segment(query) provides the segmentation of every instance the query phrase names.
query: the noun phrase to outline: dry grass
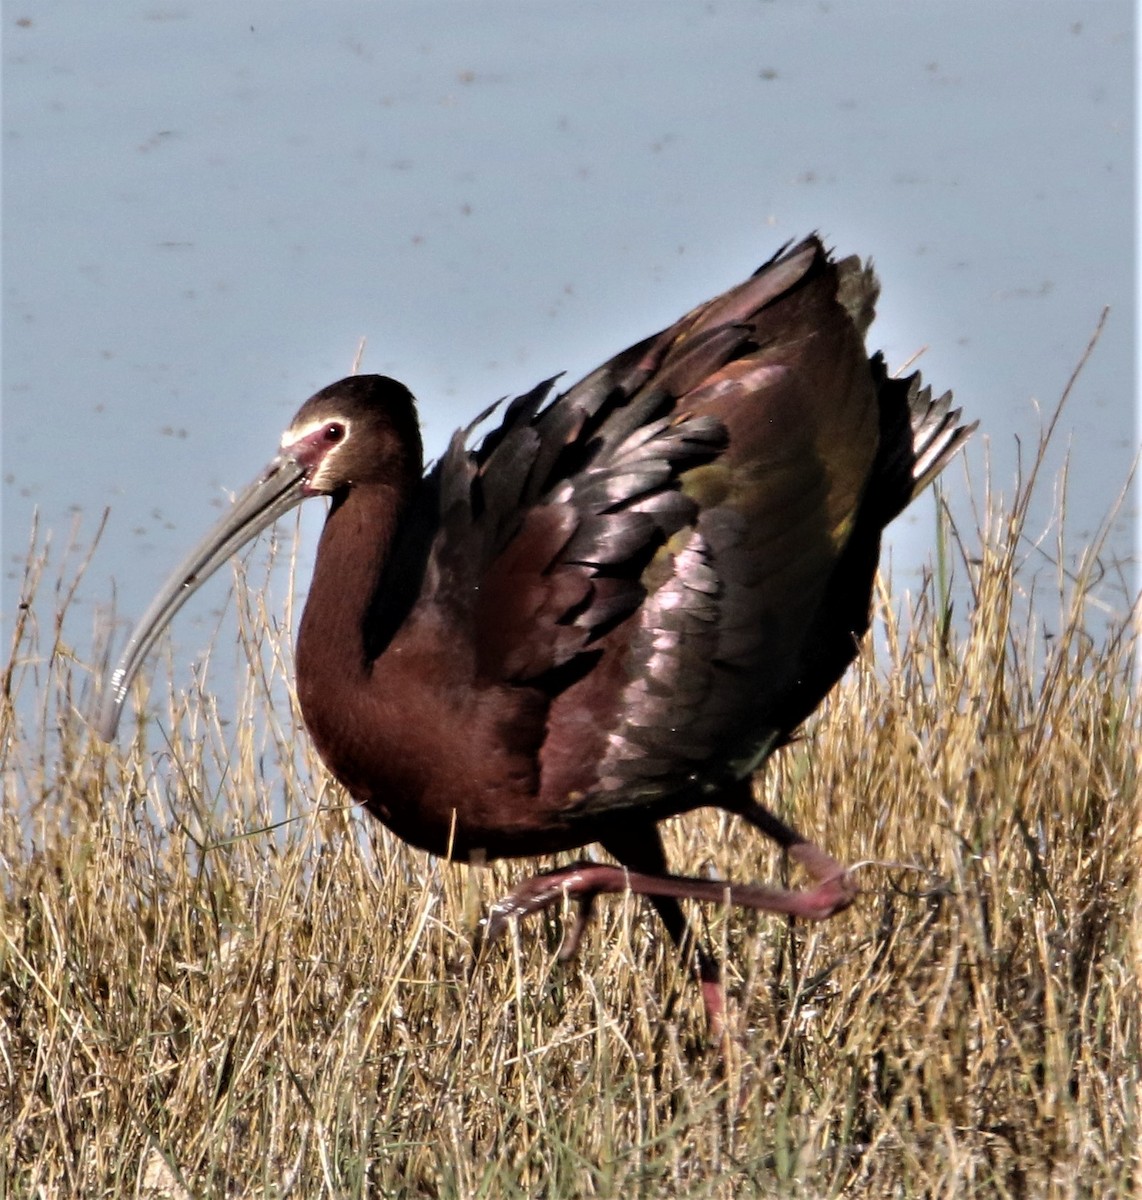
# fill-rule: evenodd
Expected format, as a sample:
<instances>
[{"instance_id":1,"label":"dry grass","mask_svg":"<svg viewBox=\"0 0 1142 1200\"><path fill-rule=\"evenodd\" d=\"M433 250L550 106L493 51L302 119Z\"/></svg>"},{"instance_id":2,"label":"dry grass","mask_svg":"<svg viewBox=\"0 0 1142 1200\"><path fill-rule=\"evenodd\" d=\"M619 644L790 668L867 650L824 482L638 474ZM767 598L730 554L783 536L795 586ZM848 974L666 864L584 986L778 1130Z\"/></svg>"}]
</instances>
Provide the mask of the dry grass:
<instances>
[{"instance_id":1,"label":"dry grass","mask_svg":"<svg viewBox=\"0 0 1142 1200\"><path fill-rule=\"evenodd\" d=\"M1026 491L1005 509L996 501L961 560L975 598L965 631L950 627L933 585L896 621L882 608L880 650L852 671L803 739L767 768L759 782L774 807L842 856L919 864L925 872L863 867L864 893L851 911L821 927L707 909L701 916L726 965L734 1034L726 1055L707 1046L699 999L642 903L611 899L573 965L557 963L558 921L532 920L473 965L469 940L477 913L531 864L468 871L410 851L346 806L310 751L288 699L289 642L251 589L239 590L242 636L251 663L234 724L223 724L204 693L154 692L119 748L91 741L76 710L90 673L61 640L71 567L53 593L35 547L3 699L0 922L0 1195L279 1196L1124 1196L1138 1183L1139 1008L1134 960L1136 809L1142 735L1128 623L1087 636L1090 558L1036 619L1019 593ZM708 865L742 880L773 878L782 865L759 835L710 812L671 823L671 861L690 872Z\"/></svg>"}]
</instances>

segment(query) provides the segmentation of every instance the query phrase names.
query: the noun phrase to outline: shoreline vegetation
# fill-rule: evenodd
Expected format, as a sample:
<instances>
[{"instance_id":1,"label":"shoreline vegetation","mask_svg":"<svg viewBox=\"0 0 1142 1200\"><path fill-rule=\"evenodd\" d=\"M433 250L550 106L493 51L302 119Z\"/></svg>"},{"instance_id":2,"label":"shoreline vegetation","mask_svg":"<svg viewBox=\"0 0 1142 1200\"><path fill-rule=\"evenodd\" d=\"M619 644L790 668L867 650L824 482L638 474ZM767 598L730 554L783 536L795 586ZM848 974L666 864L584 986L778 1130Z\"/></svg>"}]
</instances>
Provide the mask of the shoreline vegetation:
<instances>
[{"instance_id":1,"label":"shoreline vegetation","mask_svg":"<svg viewBox=\"0 0 1142 1200\"><path fill-rule=\"evenodd\" d=\"M234 711L218 712L205 666L191 691L170 686L169 647L141 685L117 746L102 746L83 725L96 667L75 659L63 631L80 572L73 556L53 568L35 538L0 698L0 1195L290 1196L1129 1196L1139 1179L1139 774L1142 760L1137 611L1095 621L1101 537L1044 586L1044 543L1024 529L1029 502L1044 446L1010 501L988 490L973 531L953 527L940 503L937 566L908 601L878 585L874 638L799 739L758 774L767 805L858 868L862 893L849 911L820 926L712 907L692 908L725 967L731 1035L725 1048L708 1044L700 999L644 903L609 897L571 964L557 962L562 920L533 917L473 962L472 935L481 912L529 868L522 862L469 870L408 849L347 802L309 747L290 690L292 612L271 612L239 567L235 595L243 668ZM667 824L668 855L680 870L766 882L785 873L779 853L732 817L706 810ZM970 611L950 616L949 573L971 590Z\"/></svg>"}]
</instances>

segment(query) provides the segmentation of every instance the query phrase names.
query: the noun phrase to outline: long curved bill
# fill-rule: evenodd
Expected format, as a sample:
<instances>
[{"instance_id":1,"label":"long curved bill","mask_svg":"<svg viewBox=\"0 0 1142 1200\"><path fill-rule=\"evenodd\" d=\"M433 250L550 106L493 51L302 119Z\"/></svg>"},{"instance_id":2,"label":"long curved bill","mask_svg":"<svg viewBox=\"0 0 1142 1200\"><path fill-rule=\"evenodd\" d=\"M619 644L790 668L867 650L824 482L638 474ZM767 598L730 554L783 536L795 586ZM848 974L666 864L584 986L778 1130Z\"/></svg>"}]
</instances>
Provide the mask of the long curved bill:
<instances>
[{"instance_id":1,"label":"long curved bill","mask_svg":"<svg viewBox=\"0 0 1142 1200\"><path fill-rule=\"evenodd\" d=\"M103 741L111 741L115 736L123 705L133 680L152 645L177 612L196 590L225 562L245 544L306 497L304 467L286 455L280 455L272 461L260 477L237 497L230 509L172 573L132 632L118 664L104 678L100 708L93 729Z\"/></svg>"}]
</instances>

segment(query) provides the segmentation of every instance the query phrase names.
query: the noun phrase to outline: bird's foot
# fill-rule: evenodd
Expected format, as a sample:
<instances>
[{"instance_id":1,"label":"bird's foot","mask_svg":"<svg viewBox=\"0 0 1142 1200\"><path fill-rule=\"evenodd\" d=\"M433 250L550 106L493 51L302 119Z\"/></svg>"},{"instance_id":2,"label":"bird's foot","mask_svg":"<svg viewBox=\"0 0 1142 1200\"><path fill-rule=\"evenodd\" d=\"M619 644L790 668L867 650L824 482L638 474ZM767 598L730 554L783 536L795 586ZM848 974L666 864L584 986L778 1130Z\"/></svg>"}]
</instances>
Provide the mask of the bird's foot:
<instances>
[{"instance_id":1,"label":"bird's foot","mask_svg":"<svg viewBox=\"0 0 1142 1200\"><path fill-rule=\"evenodd\" d=\"M507 896L492 905L483 923L481 944L489 944L499 938L513 918L521 918L542 910L561 901L565 895L579 900L579 909L574 923L566 933L559 955L561 960L569 960L576 953L582 934L590 920L595 896L602 892L620 892L626 890L627 873L620 867L588 862L581 862L528 878Z\"/></svg>"}]
</instances>

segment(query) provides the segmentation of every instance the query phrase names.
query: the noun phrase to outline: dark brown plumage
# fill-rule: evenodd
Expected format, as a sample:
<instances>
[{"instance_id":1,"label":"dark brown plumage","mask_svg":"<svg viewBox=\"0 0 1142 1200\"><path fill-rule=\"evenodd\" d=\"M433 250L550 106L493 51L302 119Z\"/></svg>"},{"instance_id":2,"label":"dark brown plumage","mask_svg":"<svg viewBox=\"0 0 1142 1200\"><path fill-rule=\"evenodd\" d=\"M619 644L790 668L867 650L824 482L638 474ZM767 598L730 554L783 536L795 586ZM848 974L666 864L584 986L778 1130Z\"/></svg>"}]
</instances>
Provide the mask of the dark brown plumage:
<instances>
[{"instance_id":1,"label":"dark brown plumage","mask_svg":"<svg viewBox=\"0 0 1142 1200\"><path fill-rule=\"evenodd\" d=\"M200 580L281 513L310 494L328 494L331 505L297 642L297 687L304 718L323 760L351 794L403 839L423 849L462 860L545 854L599 842L629 870L588 863L538 876L495 908L488 932L569 892L580 898L584 918L597 892L630 889L651 897L677 942L687 933L678 899L690 896L819 918L846 906L855 892L842 866L756 805L749 776L819 704L854 657L867 625L882 530L946 464L968 435L947 395L933 402L917 376L896 380L863 347L878 287L870 270L851 258L835 264L812 237L781 253L750 279L623 353L553 400L551 380L509 404L501 425L470 451L464 430L425 476L413 397L400 383L377 375L345 378L307 400L282 439L282 453L175 574L140 624L109 687L99 729L110 738L131 678L155 637ZM817 881L810 892L792 892L668 876L656 822L706 804L737 812L780 843ZM700 949L697 963L712 1016L721 1007L716 967Z\"/></svg>"}]
</instances>

